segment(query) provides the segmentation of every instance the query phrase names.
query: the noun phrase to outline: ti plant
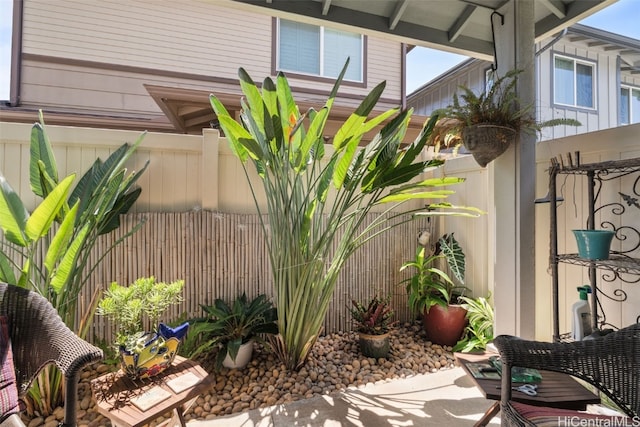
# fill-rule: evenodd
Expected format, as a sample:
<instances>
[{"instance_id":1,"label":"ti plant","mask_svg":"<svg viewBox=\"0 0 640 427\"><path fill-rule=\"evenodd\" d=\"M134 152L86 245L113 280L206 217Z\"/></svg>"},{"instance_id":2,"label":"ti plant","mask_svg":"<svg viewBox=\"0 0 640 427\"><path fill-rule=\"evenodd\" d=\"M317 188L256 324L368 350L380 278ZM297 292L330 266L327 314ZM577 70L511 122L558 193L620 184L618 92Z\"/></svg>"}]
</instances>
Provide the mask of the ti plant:
<instances>
[{"instance_id":1,"label":"ti plant","mask_svg":"<svg viewBox=\"0 0 640 427\"><path fill-rule=\"evenodd\" d=\"M361 246L376 236L419 215L455 214L473 216L480 214L477 209L456 207L442 201L454 191L445 188L464 181L455 177L419 179L425 171L443 164L442 160L423 160L421 154L435 123L435 118L429 121L415 141L406 147L403 142L412 111L388 110L369 118L385 87L384 81L374 88L328 141L331 146L325 147L326 125L348 63L347 61L334 86L324 107L301 112L297 106L285 75L279 72L276 81L266 77L260 90L244 69L239 69L240 85L244 94L239 122L230 114L215 94L210 97L212 107L235 156L241 161L259 214L270 260L275 303L278 309L278 334L271 342L279 359L288 369L297 370L304 365L319 334L341 270L347 259ZM401 204L416 199L429 200L427 208L398 210ZM247 163L252 163L262 184L262 191L249 177ZM387 205L387 210L369 222L368 215L374 206ZM362 145L364 135L379 126L383 127L368 144ZM264 191L268 211L266 216L259 201Z\"/></svg>"},{"instance_id":2,"label":"ti plant","mask_svg":"<svg viewBox=\"0 0 640 427\"><path fill-rule=\"evenodd\" d=\"M459 298L463 300L462 306L468 311L466 316L469 321L468 325L465 329L464 334L460 341L453 347L453 351L469 352L474 351L485 350L488 343L492 341L494 337L493 327L494 319L494 311L487 298L483 297L473 298L463 296Z\"/></svg>"},{"instance_id":3,"label":"ti plant","mask_svg":"<svg viewBox=\"0 0 640 427\"><path fill-rule=\"evenodd\" d=\"M371 335L382 335L387 333L398 321L392 321L394 312L390 305L390 296L383 298L376 294L366 306L352 299L352 308L349 309L358 332Z\"/></svg>"},{"instance_id":4,"label":"ti plant","mask_svg":"<svg viewBox=\"0 0 640 427\"><path fill-rule=\"evenodd\" d=\"M142 140L142 136L132 145L124 144L103 161L98 158L73 188L75 173L59 180L57 166L41 113L39 122L32 127L30 146L30 184L32 192L42 200L30 214L21 199L4 177L0 175L0 224L3 234L0 244L0 281L34 290L48 299L68 326L81 337L85 337L93 319L97 295L93 295L92 304L82 313L77 313L77 301L92 273L111 249L137 230L142 222L127 232L109 248L97 256L91 251L100 236L120 227L119 216L128 212L142 191L134 185L147 166L136 173L127 174L125 164ZM29 392L27 406L28 413L50 414L63 400L61 373L49 366L42 372Z\"/></svg>"}]
</instances>

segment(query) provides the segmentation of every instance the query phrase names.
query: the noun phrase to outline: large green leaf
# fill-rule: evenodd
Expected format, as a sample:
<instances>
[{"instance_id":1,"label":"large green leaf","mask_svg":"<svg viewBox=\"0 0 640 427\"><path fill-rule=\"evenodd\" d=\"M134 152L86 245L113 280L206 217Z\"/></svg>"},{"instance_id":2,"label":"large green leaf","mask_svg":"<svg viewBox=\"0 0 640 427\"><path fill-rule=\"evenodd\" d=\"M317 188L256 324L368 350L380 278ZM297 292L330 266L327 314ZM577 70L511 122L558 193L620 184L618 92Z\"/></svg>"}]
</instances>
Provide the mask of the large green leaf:
<instances>
[{"instance_id":1,"label":"large green leaf","mask_svg":"<svg viewBox=\"0 0 640 427\"><path fill-rule=\"evenodd\" d=\"M400 162L399 166L405 166L411 164L422 152L429 138L433 131L438 119L438 115L432 115L422 129L420 134L416 140L407 148Z\"/></svg>"},{"instance_id":2,"label":"large green leaf","mask_svg":"<svg viewBox=\"0 0 640 427\"><path fill-rule=\"evenodd\" d=\"M33 193L43 198L48 194L41 182L40 169L37 162L42 162L49 177L58 183L58 173L55 159L50 142L44 128L44 123L42 111L39 112L40 122L33 125L31 133L30 150L30 183Z\"/></svg>"},{"instance_id":3,"label":"large green leaf","mask_svg":"<svg viewBox=\"0 0 640 427\"><path fill-rule=\"evenodd\" d=\"M366 96L354 112L349 117L336 133L333 140L333 145L337 152L340 150L351 140L358 134L363 135L362 127L371 111L372 111L383 92L387 82L381 82ZM393 115L397 110L391 110Z\"/></svg>"},{"instance_id":4,"label":"large green leaf","mask_svg":"<svg viewBox=\"0 0 640 427\"><path fill-rule=\"evenodd\" d=\"M265 107L265 115L268 115L271 124L265 124L265 131L270 139L269 143L277 141L284 141L282 123L279 119L276 86L271 78L267 76L264 80L262 88L262 95ZM268 129L272 129L273 135L270 137Z\"/></svg>"},{"instance_id":5,"label":"large green leaf","mask_svg":"<svg viewBox=\"0 0 640 427\"><path fill-rule=\"evenodd\" d=\"M53 222L65 205L67 197L72 183L75 178L75 174L71 174L62 180L53 190L36 208L27 221L25 227L25 233L30 240L35 240L46 235L51 227Z\"/></svg>"},{"instance_id":6,"label":"large green leaf","mask_svg":"<svg viewBox=\"0 0 640 427\"><path fill-rule=\"evenodd\" d=\"M44 264L48 272L53 272L56 265L63 257L73 236L75 219L78 210L79 202L77 202L69 211L66 215L59 228L53 238L46 252Z\"/></svg>"},{"instance_id":7,"label":"large green leaf","mask_svg":"<svg viewBox=\"0 0 640 427\"><path fill-rule=\"evenodd\" d=\"M77 235L66 251L56 270L51 280L51 286L56 294L60 294L63 290L66 284L71 280L71 276L75 269L76 260L79 252L90 230L90 225L86 224Z\"/></svg>"},{"instance_id":8,"label":"large green leaf","mask_svg":"<svg viewBox=\"0 0 640 427\"><path fill-rule=\"evenodd\" d=\"M440 199L448 197L450 195L455 194L455 192L451 190L436 190L432 191L416 192L413 193L407 192L390 195L385 197L380 200L380 203L398 202L419 199Z\"/></svg>"},{"instance_id":9,"label":"large green leaf","mask_svg":"<svg viewBox=\"0 0 640 427\"><path fill-rule=\"evenodd\" d=\"M19 197L3 176L0 175L0 223L6 239L11 242L22 247L26 246L28 237L24 233L25 226L29 215L27 211Z\"/></svg>"},{"instance_id":10,"label":"large green leaf","mask_svg":"<svg viewBox=\"0 0 640 427\"><path fill-rule=\"evenodd\" d=\"M300 147L300 153L302 153L298 162L294 166L298 172L306 165L308 159L307 155L311 150L312 147L316 144L318 140L322 140L325 126L328 116L329 108L325 107L317 113L309 116L313 118L303 142Z\"/></svg>"},{"instance_id":11,"label":"large green leaf","mask_svg":"<svg viewBox=\"0 0 640 427\"><path fill-rule=\"evenodd\" d=\"M234 151L237 144L244 148L244 152L248 154L254 159L259 159L263 158L263 150L257 142L249 132L245 130L242 126L229 116L218 116L218 118L220 125L228 139L232 142ZM230 133L234 135L233 137L229 137Z\"/></svg>"},{"instance_id":12,"label":"large green leaf","mask_svg":"<svg viewBox=\"0 0 640 427\"><path fill-rule=\"evenodd\" d=\"M15 285L17 283L12 263L9 257L0 248L0 281L6 283Z\"/></svg>"},{"instance_id":13,"label":"large green leaf","mask_svg":"<svg viewBox=\"0 0 640 427\"><path fill-rule=\"evenodd\" d=\"M121 215L126 214L137 200L141 194L142 190L141 188L137 188L124 195L121 195L116 201L112 208L104 217L97 234L101 235L106 234L120 227L120 219Z\"/></svg>"},{"instance_id":14,"label":"large green leaf","mask_svg":"<svg viewBox=\"0 0 640 427\"><path fill-rule=\"evenodd\" d=\"M38 161L37 166L39 170L40 178L40 184L44 195L48 195L55 187L58 183L58 178L51 177L46 165L43 161Z\"/></svg>"},{"instance_id":15,"label":"large green leaf","mask_svg":"<svg viewBox=\"0 0 640 427\"><path fill-rule=\"evenodd\" d=\"M248 154L246 149L239 141L233 133L227 134L223 127L223 130L229 142L230 147L235 156L242 162L246 161ZM213 95L210 95L210 103L215 113L218 118L219 122L221 117L230 117L230 116L223 103L218 100L218 98Z\"/></svg>"},{"instance_id":16,"label":"large green leaf","mask_svg":"<svg viewBox=\"0 0 640 427\"><path fill-rule=\"evenodd\" d=\"M453 233L446 235L439 239L440 248L447 261L448 264L451 271L461 284L464 284L465 272L465 255L459 243L455 238Z\"/></svg>"}]
</instances>

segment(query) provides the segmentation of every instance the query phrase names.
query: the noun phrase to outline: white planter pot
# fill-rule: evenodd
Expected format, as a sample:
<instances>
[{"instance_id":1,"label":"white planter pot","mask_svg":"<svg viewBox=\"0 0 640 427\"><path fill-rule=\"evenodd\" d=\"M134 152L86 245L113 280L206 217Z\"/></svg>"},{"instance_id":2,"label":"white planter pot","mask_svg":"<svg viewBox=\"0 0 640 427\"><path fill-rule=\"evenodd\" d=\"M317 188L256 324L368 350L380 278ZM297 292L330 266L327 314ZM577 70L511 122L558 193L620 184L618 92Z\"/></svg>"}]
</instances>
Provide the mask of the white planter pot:
<instances>
[{"instance_id":1,"label":"white planter pot","mask_svg":"<svg viewBox=\"0 0 640 427\"><path fill-rule=\"evenodd\" d=\"M232 360L228 353L222 363L224 367L231 369L238 369L243 368L251 361L253 350L253 340L241 345L236 356L235 362Z\"/></svg>"}]
</instances>

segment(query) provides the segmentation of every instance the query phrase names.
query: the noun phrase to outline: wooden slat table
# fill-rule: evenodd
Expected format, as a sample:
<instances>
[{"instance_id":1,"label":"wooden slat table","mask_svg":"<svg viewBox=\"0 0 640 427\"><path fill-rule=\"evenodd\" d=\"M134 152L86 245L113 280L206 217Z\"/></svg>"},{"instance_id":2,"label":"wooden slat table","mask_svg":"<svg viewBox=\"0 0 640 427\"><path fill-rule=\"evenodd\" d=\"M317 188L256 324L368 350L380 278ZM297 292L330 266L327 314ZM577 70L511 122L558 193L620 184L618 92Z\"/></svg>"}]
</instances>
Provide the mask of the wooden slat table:
<instances>
[{"instance_id":1,"label":"wooden slat table","mask_svg":"<svg viewBox=\"0 0 640 427\"><path fill-rule=\"evenodd\" d=\"M121 371L106 374L91 381L91 386L97 410L111 421L113 426L141 427L169 412L174 412L182 427L186 425L184 414L189 407L200 395L211 387L213 382L213 376L208 374L200 365L193 361L176 356L173 364L162 373L152 378L140 380L132 380ZM140 396L147 396L155 392L163 394L166 398L142 410L132 402L140 402ZM191 379L198 382L177 393L168 385L177 378L184 379Z\"/></svg>"},{"instance_id":2,"label":"wooden slat table","mask_svg":"<svg viewBox=\"0 0 640 427\"><path fill-rule=\"evenodd\" d=\"M530 396L517 390L512 391L512 400L532 405L575 410L585 410L588 404L600 404L600 398L582 385L569 375L548 371L540 371L543 380L538 384L536 396ZM489 421L500 411L500 387L501 383L500 379L483 379L474 377L466 365L470 362L488 362L489 357L497 353L454 353L455 357L467 374L487 399L496 401L485 413L483 417L474 425L478 427L486 426Z\"/></svg>"}]
</instances>

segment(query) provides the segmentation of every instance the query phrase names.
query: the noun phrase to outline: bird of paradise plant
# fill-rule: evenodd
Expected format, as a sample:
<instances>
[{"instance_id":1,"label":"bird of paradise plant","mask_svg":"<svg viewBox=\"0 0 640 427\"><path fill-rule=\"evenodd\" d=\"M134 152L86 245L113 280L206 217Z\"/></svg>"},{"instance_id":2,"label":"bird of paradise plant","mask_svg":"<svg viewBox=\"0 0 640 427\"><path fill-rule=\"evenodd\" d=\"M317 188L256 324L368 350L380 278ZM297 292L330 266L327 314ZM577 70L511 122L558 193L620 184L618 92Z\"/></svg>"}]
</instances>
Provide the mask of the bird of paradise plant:
<instances>
[{"instance_id":1,"label":"bird of paradise plant","mask_svg":"<svg viewBox=\"0 0 640 427\"><path fill-rule=\"evenodd\" d=\"M321 330L339 273L350 255L372 238L419 215L453 214L474 216L480 213L477 209L457 207L441 201L454 191L445 188L464 181L454 177L418 179L427 169L442 165L442 160L422 160L420 156L435 123L435 118L429 121L416 140L406 148L402 146L412 111L389 110L368 119L385 87L384 82L376 86L341 126L331 140L331 150L325 147L325 127L348 63L347 61L323 108L300 113L285 75L280 72L275 82L270 78L264 79L261 91L243 68L239 70L240 83L244 96L240 121L234 119L215 95L210 96L212 107L235 155L242 163L249 182L257 210L262 214L254 186L249 179L247 163L252 162L261 180L266 198L268 215L261 215L263 233L268 245L279 332L271 342L281 362L289 369L296 370L303 366ZM398 211L400 205L412 199L438 200L421 209ZM389 208L367 225L367 216L373 207L387 203ZM369 144L360 147L364 134L387 122Z\"/></svg>"},{"instance_id":2,"label":"bird of paradise plant","mask_svg":"<svg viewBox=\"0 0 640 427\"><path fill-rule=\"evenodd\" d=\"M142 140L143 135L133 145L123 144L105 160L97 159L74 187L75 173L59 179L57 166L41 112L40 121L32 127L30 146L30 185L32 192L42 200L30 214L20 197L2 175L0 175L0 227L3 233L0 243L0 281L33 290L47 298L70 329L83 338L91 326L97 303L97 294L93 295L91 304L83 313L77 313L78 298L92 273L106 255L117 245L140 228L143 222L137 224L96 259L92 251L100 235L106 234L120 227L120 215L128 212L139 196L142 190L134 185L147 166L136 172L126 174L125 164ZM47 366L40 374L30 389L25 401L28 414L48 415L63 402L62 375L54 366Z\"/></svg>"}]
</instances>

